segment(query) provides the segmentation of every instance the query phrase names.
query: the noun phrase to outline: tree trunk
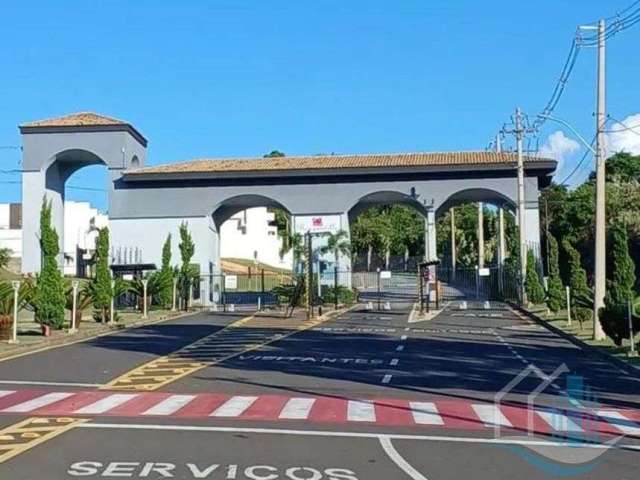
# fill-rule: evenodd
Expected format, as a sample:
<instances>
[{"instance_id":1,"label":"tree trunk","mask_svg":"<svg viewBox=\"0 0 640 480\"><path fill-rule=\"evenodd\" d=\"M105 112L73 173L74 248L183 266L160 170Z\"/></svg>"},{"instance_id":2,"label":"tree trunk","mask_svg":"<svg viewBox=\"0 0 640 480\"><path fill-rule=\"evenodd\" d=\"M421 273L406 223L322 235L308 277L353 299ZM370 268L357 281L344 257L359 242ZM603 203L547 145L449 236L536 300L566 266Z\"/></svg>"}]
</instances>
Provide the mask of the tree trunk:
<instances>
[{"instance_id":1,"label":"tree trunk","mask_svg":"<svg viewBox=\"0 0 640 480\"><path fill-rule=\"evenodd\" d=\"M373 246L371 245L368 246L367 257L367 271L369 271L371 270L371 266L372 256Z\"/></svg>"},{"instance_id":2,"label":"tree trunk","mask_svg":"<svg viewBox=\"0 0 640 480\"><path fill-rule=\"evenodd\" d=\"M388 246L385 251L385 269L389 270L390 256L390 249Z\"/></svg>"}]
</instances>

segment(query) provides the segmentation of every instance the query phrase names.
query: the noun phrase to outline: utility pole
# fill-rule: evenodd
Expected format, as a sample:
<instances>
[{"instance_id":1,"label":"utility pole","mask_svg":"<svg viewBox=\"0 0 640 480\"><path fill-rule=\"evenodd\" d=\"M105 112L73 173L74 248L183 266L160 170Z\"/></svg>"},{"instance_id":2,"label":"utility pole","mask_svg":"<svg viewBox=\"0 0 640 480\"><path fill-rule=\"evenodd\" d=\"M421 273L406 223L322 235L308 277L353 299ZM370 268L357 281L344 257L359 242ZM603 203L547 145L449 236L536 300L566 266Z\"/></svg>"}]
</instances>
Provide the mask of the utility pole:
<instances>
[{"instance_id":1,"label":"utility pole","mask_svg":"<svg viewBox=\"0 0 640 480\"><path fill-rule=\"evenodd\" d=\"M597 124L596 151L596 204L595 247L595 274L594 297L594 323L593 340L603 340L605 336L599 317L599 309L604 306L606 275L606 246L605 207L605 154L604 133L606 121L605 84L606 79L605 48L605 40L606 28L604 19L598 22L597 103L596 120Z\"/></svg>"},{"instance_id":2,"label":"utility pole","mask_svg":"<svg viewBox=\"0 0 640 480\"><path fill-rule=\"evenodd\" d=\"M521 296L523 304L526 304L526 294L524 286L524 281L526 276L527 260L525 221L525 203L524 172L523 143L524 129L522 123L522 117L520 108L516 108L515 121L515 130L517 149L517 201L519 232L520 262L520 280Z\"/></svg>"},{"instance_id":3,"label":"utility pole","mask_svg":"<svg viewBox=\"0 0 640 480\"><path fill-rule=\"evenodd\" d=\"M455 208L451 206L450 211L450 220L451 240L450 238L451 244L451 276L452 280L455 280L456 272L456 265L457 261L456 256L456 233L455 212Z\"/></svg>"},{"instance_id":4,"label":"utility pole","mask_svg":"<svg viewBox=\"0 0 640 480\"><path fill-rule=\"evenodd\" d=\"M478 240L478 268L484 268L484 231L483 202L478 202L478 229L477 234Z\"/></svg>"}]
</instances>

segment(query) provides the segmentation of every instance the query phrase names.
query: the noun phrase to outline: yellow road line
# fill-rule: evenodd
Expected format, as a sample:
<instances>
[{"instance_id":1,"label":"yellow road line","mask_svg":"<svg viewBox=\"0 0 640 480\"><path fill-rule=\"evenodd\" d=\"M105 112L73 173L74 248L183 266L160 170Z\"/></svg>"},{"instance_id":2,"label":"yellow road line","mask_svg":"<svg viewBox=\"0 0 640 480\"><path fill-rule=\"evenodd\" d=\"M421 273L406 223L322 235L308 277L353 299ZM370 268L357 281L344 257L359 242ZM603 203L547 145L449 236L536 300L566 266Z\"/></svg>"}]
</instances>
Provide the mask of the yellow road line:
<instances>
[{"instance_id":1,"label":"yellow road line","mask_svg":"<svg viewBox=\"0 0 640 480\"><path fill-rule=\"evenodd\" d=\"M239 350L215 359L207 360L190 361L187 355L197 355L199 349L209 351L217 347L210 342L224 334L228 334L230 329L249 328L244 326L254 318L253 316L243 318L208 336L200 339L166 356L157 358L127 372L100 387L105 390L144 391L153 391L198 371L260 348L299 332L310 329L332 318L327 314L326 316L304 322L287 333L282 334L276 333L257 343L254 337L247 339L247 343ZM242 346L231 339L226 345ZM219 347L226 346L223 339Z\"/></svg>"},{"instance_id":2,"label":"yellow road line","mask_svg":"<svg viewBox=\"0 0 640 480\"><path fill-rule=\"evenodd\" d=\"M0 464L28 450L84 423L89 419L79 419L58 417L56 418L29 418L18 423L0 430Z\"/></svg>"}]
</instances>

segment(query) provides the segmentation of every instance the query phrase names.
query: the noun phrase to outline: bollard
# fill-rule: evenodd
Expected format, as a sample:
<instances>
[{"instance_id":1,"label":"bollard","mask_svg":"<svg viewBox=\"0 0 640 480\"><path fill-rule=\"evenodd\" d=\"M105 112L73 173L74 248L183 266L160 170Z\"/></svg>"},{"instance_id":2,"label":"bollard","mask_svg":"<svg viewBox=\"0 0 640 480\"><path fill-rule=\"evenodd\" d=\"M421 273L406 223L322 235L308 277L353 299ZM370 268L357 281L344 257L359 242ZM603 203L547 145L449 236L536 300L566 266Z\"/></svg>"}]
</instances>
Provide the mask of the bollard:
<instances>
[{"instance_id":1,"label":"bollard","mask_svg":"<svg viewBox=\"0 0 640 480\"><path fill-rule=\"evenodd\" d=\"M489 301L485 301L483 307L486 311L487 310L491 308L490 306L490 302Z\"/></svg>"},{"instance_id":2,"label":"bollard","mask_svg":"<svg viewBox=\"0 0 640 480\"><path fill-rule=\"evenodd\" d=\"M142 280L143 290L143 313L142 318L147 318L147 291L148 279L144 279Z\"/></svg>"},{"instance_id":3,"label":"bollard","mask_svg":"<svg viewBox=\"0 0 640 480\"><path fill-rule=\"evenodd\" d=\"M466 310L467 308L467 301L462 301L460 304L459 309L462 310Z\"/></svg>"},{"instance_id":4,"label":"bollard","mask_svg":"<svg viewBox=\"0 0 640 480\"><path fill-rule=\"evenodd\" d=\"M77 298L79 282L75 279L72 283L72 312L71 323L69 333L75 333L77 330L76 320L77 312Z\"/></svg>"},{"instance_id":5,"label":"bollard","mask_svg":"<svg viewBox=\"0 0 640 480\"><path fill-rule=\"evenodd\" d=\"M629 331L630 339L630 350L628 354L629 357L636 357L637 353L635 349L635 342L633 328L633 320L632 305L631 300L627 300L628 320Z\"/></svg>"},{"instance_id":6,"label":"bollard","mask_svg":"<svg viewBox=\"0 0 640 480\"><path fill-rule=\"evenodd\" d=\"M571 314L570 293L570 288L571 287L567 286L565 287L566 293L566 298L567 318L567 324L569 327L572 323Z\"/></svg>"},{"instance_id":7,"label":"bollard","mask_svg":"<svg viewBox=\"0 0 640 480\"><path fill-rule=\"evenodd\" d=\"M13 318L12 333L12 339L8 342L13 344L18 343L17 334L18 312L18 300L20 285L20 281L15 280L11 282L14 292Z\"/></svg>"},{"instance_id":8,"label":"bollard","mask_svg":"<svg viewBox=\"0 0 640 480\"><path fill-rule=\"evenodd\" d=\"M235 304L229 304L228 311L231 312L235 312Z\"/></svg>"}]
</instances>

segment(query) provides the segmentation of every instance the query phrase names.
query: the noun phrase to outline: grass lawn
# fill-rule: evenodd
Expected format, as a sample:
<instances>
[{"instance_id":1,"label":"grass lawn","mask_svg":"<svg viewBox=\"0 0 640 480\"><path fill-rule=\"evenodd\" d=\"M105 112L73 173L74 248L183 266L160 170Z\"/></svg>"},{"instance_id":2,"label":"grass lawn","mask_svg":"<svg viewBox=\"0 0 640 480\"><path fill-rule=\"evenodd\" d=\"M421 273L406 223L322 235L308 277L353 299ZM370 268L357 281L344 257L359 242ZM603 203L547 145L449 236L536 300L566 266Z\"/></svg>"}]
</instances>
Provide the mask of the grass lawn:
<instances>
[{"instance_id":1,"label":"grass lawn","mask_svg":"<svg viewBox=\"0 0 640 480\"><path fill-rule=\"evenodd\" d=\"M546 306L540 305L536 305L527 309L547 322L569 334L588 344L615 356L635 366L640 367L640 357L628 357L627 353L629 350L630 344L629 340L624 340L622 346L616 346L610 338L600 341L596 341L592 339L593 329L593 321L583 322L582 326L574 320L570 326L567 322L567 314L566 310L562 310L554 314L547 315L547 310ZM636 351L638 349L640 340L640 331L635 334Z\"/></svg>"}]
</instances>

